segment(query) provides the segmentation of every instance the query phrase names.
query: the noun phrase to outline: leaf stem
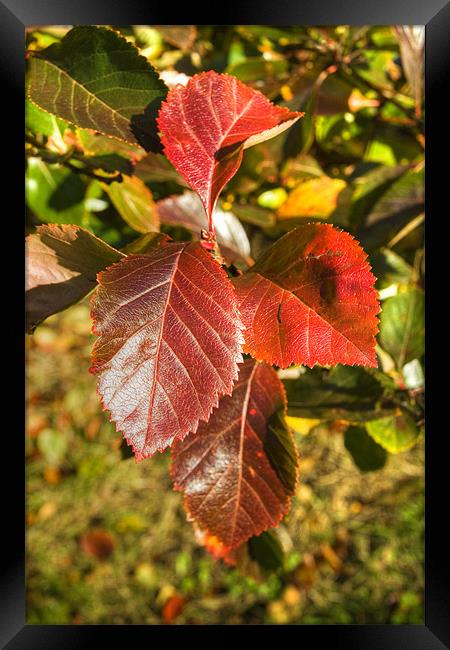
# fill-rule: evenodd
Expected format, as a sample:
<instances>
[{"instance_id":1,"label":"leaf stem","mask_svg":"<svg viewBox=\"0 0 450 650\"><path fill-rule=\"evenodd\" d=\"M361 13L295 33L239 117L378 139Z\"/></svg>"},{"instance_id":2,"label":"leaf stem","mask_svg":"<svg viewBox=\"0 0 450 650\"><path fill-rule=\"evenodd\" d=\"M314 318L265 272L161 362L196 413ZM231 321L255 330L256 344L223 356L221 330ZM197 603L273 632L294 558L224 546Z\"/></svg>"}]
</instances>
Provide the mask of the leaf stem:
<instances>
[{"instance_id":1,"label":"leaf stem","mask_svg":"<svg viewBox=\"0 0 450 650\"><path fill-rule=\"evenodd\" d=\"M76 173L84 175L107 184L118 181L120 183L123 179L122 173L118 172L113 176L105 176L97 174L92 170L85 166L81 167L73 163L71 159L78 162L83 162L78 160L76 154L72 148L63 154L57 154L42 147L31 135L27 135L26 142L32 146L26 152L28 156L38 157L45 162L49 164L59 164L63 165Z\"/></svg>"}]
</instances>

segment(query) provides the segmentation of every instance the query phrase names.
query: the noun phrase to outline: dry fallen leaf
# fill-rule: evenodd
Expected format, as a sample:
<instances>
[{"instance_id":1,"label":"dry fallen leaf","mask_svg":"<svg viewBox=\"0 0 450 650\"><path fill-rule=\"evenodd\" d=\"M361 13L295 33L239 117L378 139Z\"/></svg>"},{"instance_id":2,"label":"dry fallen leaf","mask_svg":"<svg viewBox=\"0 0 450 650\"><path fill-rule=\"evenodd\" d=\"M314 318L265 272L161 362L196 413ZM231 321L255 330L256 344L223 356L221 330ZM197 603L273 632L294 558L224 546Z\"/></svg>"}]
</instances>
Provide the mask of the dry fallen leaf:
<instances>
[{"instance_id":1,"label":"dry fallen leaf","mask_svg":"<svg viewBox=\"0 0 450 650\"><path fill-rule=\"evenodd\" d=\"M108 531L101 529L93 529L83 535L80 539L80 547L83 552L102 561L107 559L113 551L115 546L115 541L112 535Z\"/></svg>"},{"instance_id":2,"label":"dry fallen leaf","mask_svg":"<svg viewBox=\"0 0 450 650\"><path fill-rule=\"evenodd\" d=\"M183 610L186 603L186 599L178 594L176 594L168 598L164 605L162 613L163 620L167 623L170 623L176 619L180 615Z\"/></svg>"},{"instance_id":3,"label":"dry fallen leaf","mask_svg":"<svg viewBox=\"0 0 450 650\"><path fill-rule=\"evenodd\" d=\"M343 567L343 563L341 559L332 548L329 544L321 544L320 547L324 558L329 565L333 570L334 572L339 573L341 572Z\"/></svg>"}]
</instances>

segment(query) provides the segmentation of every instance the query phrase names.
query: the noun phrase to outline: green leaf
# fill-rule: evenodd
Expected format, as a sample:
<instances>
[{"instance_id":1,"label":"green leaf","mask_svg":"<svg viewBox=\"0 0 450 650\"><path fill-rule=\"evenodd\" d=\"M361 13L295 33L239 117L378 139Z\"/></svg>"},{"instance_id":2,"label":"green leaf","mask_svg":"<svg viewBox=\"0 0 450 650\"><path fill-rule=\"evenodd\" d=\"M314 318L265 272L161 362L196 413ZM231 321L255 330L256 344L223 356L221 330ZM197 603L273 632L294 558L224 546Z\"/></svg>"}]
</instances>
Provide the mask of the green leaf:
<instances>
[{"instance_id":1,"label":"green leaf","mask_svg":"<svg viewBox=\"0 0 450 650\"><path fill-rule=\"evenodd\" d=\"M316 109L317 114L322 115L336 115L336 113L344 113L349 111L349 98L352 92L353 87L350 83L334 74L329 74L319 86L318 91L318 99Z\"/></svg>"},{"instance_id":2,"label":"green leaf","mask_svg":"<svg viewBox=\"0 0 450 650\"><path fill-rule=\"evenodd\" d=\"M244 205L234 202L232 208L233 213L240 219L245 222L262 227L269 227L275 225L276 221L276 217L273 212L258 206L248 204Z\"/></svg>"},{"instance_id":3,"label":"green leaf","mask_svg":"<svg viewBox=\"0 0 450 650\"><path fill-rule=\"evenodd\" d=\"M76 159L82 162L87 167L93 170L99 169L111 174L115 172L131 175L133 172L133 165L128 159L117 153L104 153L106 154L101 154L89 156L77 155Z\"/></svg>"},{"instance_id":4,"label":"green leaf","mask_svg":"<svg viewBox=\"0 0 450 650\"><path fill-rule=\"evenodd\" d=\"M285 189L281 187L278 187L273 189L263 192L258 196L257 203L262 207L271 210L276 210L288 199L288 195Z\"/></svg>"},{"instance_id":5,"label":"green leaf","mask_svg":"<svg viewBox=\"0 0 450 650\"><path fill-rule=\"evenodd\" d=\"M105 199L101 182L96 180L93 180L88 183L85 200L85 207L87 211L83 220L82 226L92 231L98 236L102 236L102 232L97 232L97 230L103 231L104 226L92 213L101 212L107 209L109 204ZM96 228L98 223L101 228Z\"/></svg>"},{"instance_id":6,"label":"green leaf","mask_svg":"<svg viewBox=\"0 0 450 650\"><path fill-rule=\"evenodd\" d=\"M136 40L140 48L142 55L149 59L156 59L161 53L163 49L163 42L160 33L154 28L147 26L133 26L133 30L136 36Z\"/></svg>"},{"instance_id":7,"label":"green leaf","mask_svg":"<svg viewBox=\"0 0 450 650\"><path fill-rule=\"evenodd\" d=\"M95 155L116 154L124 157L133 162L138 161L146 155L145 150L141 147L117 140L117 139L103 135L99 133L95 133L85 129L77 128L76 133L79 141L86 155Z\"/></svg>"},{"instance_id":8,"label":"green leaf","mask_svg":"<svg viewBox=\"0 0 450 650\"><path fill-rule=\"evenodd\" d=\"M370 436L380 445L390 453L398 453L406 450L412 447L417 441L421 432L412 418L406 412L398 412L400 413L367 422L366 423L366 429Z\"/></svg>"},{"instance_id":9,"label":"green leaf","mask_svg":"<svg viewBox=\"0 0 450 650\"><path fill-rule=\"evenodd\" d=\"M372 140L368 145L366 152L363 159L368 162L375 162L387 166L394 166L397 161L395 154L394 147L392 142L387 142L377 138Z\"/></svg>"},{"instance_id":10,"label":"green leaf","mask_svg":"<svg viewBox=\"0 0 450 650\"><path fill-rule=\"evenodd\" d=\"M281 28L265 25L240 25L236 27L237 33L247 40L254 41L260 41L264 42L271 41L274 43L284 43L282 44L293 43L298 44L298 31L296 30Z\"/></svg>"},{"instance_id":11,"label":"green leaf","mask_svg":"<svg viewBox=\"0 0 450 650\"><path fill-rule=\"evenodd\" d=\"M364 156L364 161L378 162L386 166L390 166L411 161L419 161L423 156L423 150L417 140L411 132L406 132L400 128L389 125L380 125L377 129L374 137L368 145L367 149Z\"/></svg>"},{"instance_id":12,"label":"green leaf","mask_svg":"<svg viewBox=\"0 0 450 650\"><path fill-rule=\"evenodd\" d=\"M42 30L34 29L29 35L29 39L28 48L35 50L41 50L56 42L58 42L67 29L63 27L57 28L59 27L53 28L45 25Z\"/></svg>"},{"instance_id":13,"label":"green leaf","mask_svg":"<svg viewBox=\"0 0 450 650\"><path fill-rule=\"evenodd\" d=\"M389 26L385 26L381 27L371 27L369 30L367 35L372 43L379 48L386 49L391 49L397 51L398 47L398 43L396 38L391 27Z\"/></svg>"},{"instance_id":14,"label":"green leaf","mask_svg":"<svg viewBox=\"0 0 450 650\"><path fill-rule=\"evenodd\" d=\"M140 178L136 177L124 176L122 182L114 182L103 187L107 193L115 207L124 220L135 230L140 233L157 232L159 229L159 220L158 215L151 192Z\"/></svg>"},{"instance_id":15,"label":"green leaf","mask_svg":"<svg viewBox=\"0 0 450 650\"><path fill-rule=\"evenodd\" d=\"M228 59L228 67L244 62L246 58L244 45L241 41L236 39L237 40L233 40L229 47L227 61Z\"/></svg>"},{"instance_id":16,"label":"green leaf","mask_svg":"<svg viewBox=\"0 0 450 650\"><path fill-rule=\"evenodd\" d=\"M259 564L261 568L267 571L275 571L283 567L284 561L284 553L279 541L272 531L266 531L261 534L262 535L251 537L248 542L248 549L250 557Z\"/></svg>"},{"instance_id":17,"label":"green leaf","mask_svg":"<svg viewBox=\"0 0 450 650\"><path fill-rule=\"evenodd\" d=\"M356 168L352 183L354 190L352 198L350 217L350 223L353 227L357 227L363 218L369 214L377 202L395 181L401 177L409 168L405 165L400 165L393 167L370 164L368 171L363 171L369 165L361 165Z\"/></svg>"},{"instance_id":18,"label":"green leaf","mask_svg":"<svg viewBox=\"0 0 450 650\"><path fill-rule=\"evenodd\" d=\"M39 433L37 443L38 448L49 464L53 466L59 466L63 460L67 450L67 440L63 433L56 430L46 428Z\"/></svg>"},{"instance_id":19,"label":"green leaf","mask_svg":"<svg viewBox=\"0 0 450 650\"><path fill-rule=\"evenodd\" d=\"M51 114L44 111L30 101L30 100L26 100L25 121L26 129L36 134L41 134L45 136L50 136L57 132L61 137L68 125L67 123Z\"/></svg>"},{"instance_id":20,"label":"green leaf","mask_svg":"<svg viewBox=\"0 0 450 650\"><path fill-rule=\"evenodd\" d=\"M424 326L424 317L425 301L424 294L420 289L413 288L387 299L383 304L383 308L380 318L380 329L379 340L380 344L392 357L396 363L399 370L407 363L415 358L420 359L424 352L424 341L425 337Z\"/></svg>"},{"instance_id":21,"label":"green leaf","mask_svg":"<svg viewBox=\"0 0 450 650\"><path fill-rule=\"evenodd\" d=\"M351 426L345 431L344 442L346 448L350 453L355 463L362 472L374 471L380 469L385 465L387 457L387 453L385 449L374 441L368 434L365 428L361 426Z\"/></svg>"},{"instance_id":22,"label":"green leaf","mask_svg":"<svg viewBox=\"0 0 450 650\"><path fill-rule=\"evenodd\" d=\"M139 237L124 247L123 251L126 255L135 254L144 254L153 252L157 248L167 243L171 240L169 236L163 233L151 232Z\"/></svg>"},{"instance_id":23,"label":"green leaf","mask_svg":"<svg viewBox=\"0 0 450 650\"><path fill-rule=\"evenodd\" d=\"M172 181L186 188L187 184L164 155L160 154L149 153L138 162L135 168L135 174L145 182L163 182Z\"/></svg>"},{"instance_id":24,"label":"green leaf","mask_svg":"<svg viewBox=\"0 0 450 650\"><path fill-rule=\"evenodd\" d=\"M374 275L378 278L376 284L378 290L391 286L393 284L408 284L412 281L413 269L403 258L393 251L387 248L382 248L370 255L370 261Z\"/></svg>"},{"instance_id":25,"label":"green leaf","mask_svg":"<svg viewBox=\"0 0 450 650\"><path fill-rule=\"evenodd\" d=\"M305 179L319 177L324 175L324 171L320 166L316 159L309 155L305 154L301 154L295 158L287 160L282 166L281 171L281 179L284 185L291 188L298 184L298 182Z\"/></svg>"},{"instance_id":26,"label":"green leaf","mask_svg":"<svg viewBox=\"0 0 450 650\"><path fill-rule=\"evenodd\" d=\"M121 444L119 450L121 458L121 460L127 460L131 458L134 458L134 454L131 446L129 446L126 442L125 438L122 437Z\"/></svg>"},{"instance_id":27,"label":"green leaf","mask_svg":"<svg viewBox=\"0 0 450 650\"><path fill-rule=\"evenodd\" d=\"M362 78L378 88L387 88L392 86L392 82L387 73L389 67L393 62L397 55L395 51L389 50L383 50L365 49L362 54L364 62L354 66L355 69Z\"/></svg>"},{"instance_id":28,"label":"green leaf","mask_svg":"<svg viewBox=\"0 0 450 650\"><path fill-rule=\"evenodd\" d=\"M283 484L288 491L292 493L294 492L297 480L298 467L298 459L292 436L284 417L284 410L279 410L270 417L267 424L269 433L266 438L264 445L269 461Z\"/></svg>"},{"instance_id":29,"label":"green leaf","mask_svg":"<svg viewBox=\"0 0 450 650\"><path fill-rule=\"evenodd\" d=\"M30 57L27 82L27 89L30 99L43 109L71 123L135 145L140 145L147 150L160 150L155 120L162 101L166 97L167 87L144 57L140 56L134 46L116 32L103 27L79 26L69 31L61 41Z\"/></svg>"},{"instance_id":30,"label":"green leaf","mask_svg":"<svg viewBox=\"0 0 450 650\"><path fill-rule=\"evenodd\" d=\"M358 114L352 122L346 121L345 116L341 113L330 115L317 115L315 122L315 132L316 142L326 155L333 160L340 157L345 160L356 158L361 158L364 154L369 136L367 126Z\"/></svg>"},{"instance_id":31,"label":"green leaf","mask_svg":"<svg viewBox=\"0 0 450 650\"><path fill-rule=\"evenodd\" d=\"M375 203L357 231L357 236L363 246L368 250L373 250L387 243L407 224L424 210L424 169L408 171L391 184Z\"/></svg>"},{"instance_id":32,"label":"green leaf","mask_svg":"<svg viewBox=\"0 0 450 650\"><path fill-rule=\"evenodd\" d=\"M313 89L301 103L297 110L305 113L302 119L297 121L288 132L284 141L283 148L283 153L285 158L293 158L301 154L306 154L311 147L314 141L314 126L313 119L316 108L317 98L317 91Z\"/></svg>"},{"instance_id":33,"label":"green leaf","mask_svg":"<svg viewBox=\"0 0 450 650\"><path fill-rule=\"evenodd\" d=\"M59 164L47 164L39 158L31 157L27 161L26 182L26 200L29 207L40 221L64 224L81 224L85 213L85 206L84 201L86 193L86 184L79 175Z\"/></svg>"},{"instance_id":34,"label":"green leaf","mask_svg":"<svg viewBox=\"0 0 450 650\"><path fill-rule=\"evenodd\" d=\"M330 420L341 419L353 422L362 422L379 417L393 410L381 406L379 402L385 393L385 388L378 377L381 373L362 367L354 367L338 365L328 372L320 368L308 369L296 379L284 379L288 402L288 415L293 417Z\"/></svg>"},{"instance_id":35,"label":"green leaf","mask_svg":"<svg viewBox=\"0 0 450 650\"><path fill-rule=\"evenodd\" d=\"M288 63L285 59L266 60L261 57L249 57L243 61L228 66L226 70L227 73L236 77L244 82L256 81L270 77L276 77L287 71L288 67Z\"/></svg>"}]
</instances>

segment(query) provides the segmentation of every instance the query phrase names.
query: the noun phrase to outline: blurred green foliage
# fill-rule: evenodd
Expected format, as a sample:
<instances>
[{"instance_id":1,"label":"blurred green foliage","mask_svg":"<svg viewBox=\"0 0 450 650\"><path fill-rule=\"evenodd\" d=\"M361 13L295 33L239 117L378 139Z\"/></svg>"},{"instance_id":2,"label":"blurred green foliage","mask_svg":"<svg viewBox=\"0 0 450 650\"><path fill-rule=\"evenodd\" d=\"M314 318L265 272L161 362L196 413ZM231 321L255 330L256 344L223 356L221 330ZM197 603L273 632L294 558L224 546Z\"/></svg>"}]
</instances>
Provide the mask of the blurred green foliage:
<instances>
[{"instance_id":1,"label":"blurred green foliage","mask_svg":"<svg viewBox=\"0 0 450 650\"><path fill-rule=\"evenodd\" d=\"M301 482L291 512L278 529L251 540L246 564L235 570L211 559L195 541L191 528L186 526L179 495L171 493L166 453L140 465L129 459L119 437L100 410L94 379L87 373L91 341L87 301L45 321L28 341L27 542L28 623L164 623L164 604L178 594L184 604L175 621L185 623L422 623L424 352L424 116L421 93L422 49L421 32L413 32L417 49L402 48L402 30L386 27L275 27L246 25L242 26L132 26L116 28L134 44L169 84L210 68L232 74L281 105L307 113L290 131L246 151L242 166L223 192L221 209L232 212L243 224L253 260L282 234L305 220L331 222L353 234L368 252L382 303L377 351L379 370L356 368L292 368L282 372L289 399L289 419L301 451ZM41 223L78 223L116 247L126 247L144 231L157 229L154 202L187 189L166 158L71 125L26 101L26 188L28 232ZM35 52L61 40L68 27L43 26L27 30L27 49ZM144 203L148 212L138 221L130 217L126 187L137 205ZM161 224L161 230L180 240L191 237L187 229ZM86 534L99 528L101 533L86 543Z\"/></svg>"}]
</instances>

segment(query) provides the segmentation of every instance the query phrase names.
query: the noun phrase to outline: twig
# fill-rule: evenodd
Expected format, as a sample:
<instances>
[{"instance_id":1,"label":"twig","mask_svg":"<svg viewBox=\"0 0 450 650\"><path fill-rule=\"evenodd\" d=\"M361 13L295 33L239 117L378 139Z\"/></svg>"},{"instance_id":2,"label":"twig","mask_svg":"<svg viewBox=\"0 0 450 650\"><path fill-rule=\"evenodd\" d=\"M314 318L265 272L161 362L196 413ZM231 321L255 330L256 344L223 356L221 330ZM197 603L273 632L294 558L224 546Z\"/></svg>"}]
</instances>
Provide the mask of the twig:
<instances>
[{"instance_id":1,"label":"twig","mask_svg":"<svg viewBox=\"0 0 450 650\"><path fill-rule=\"evenodd\" d=\"M424 213L422 213L413 219L403 228L388 242L387 247L392 248L402 239L416 228L423 223L425 217Z\"/></svg>"}]
</instances>

